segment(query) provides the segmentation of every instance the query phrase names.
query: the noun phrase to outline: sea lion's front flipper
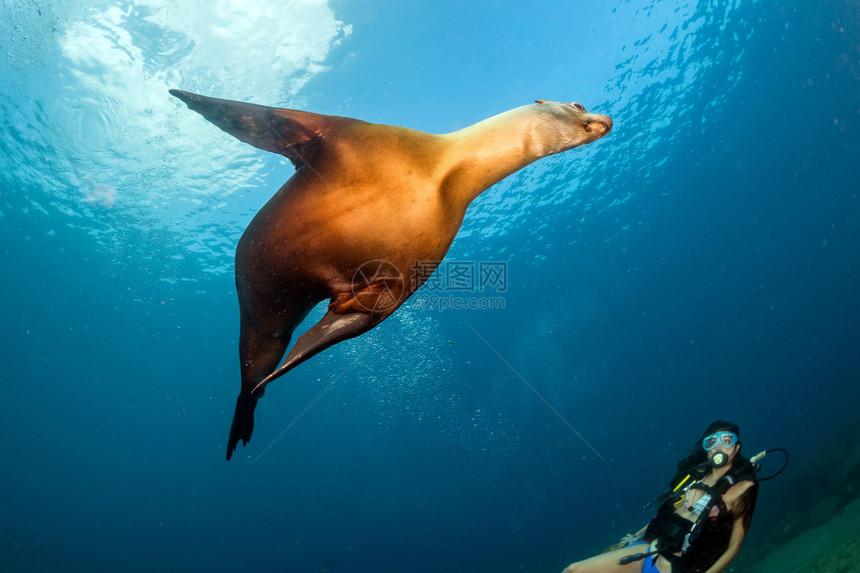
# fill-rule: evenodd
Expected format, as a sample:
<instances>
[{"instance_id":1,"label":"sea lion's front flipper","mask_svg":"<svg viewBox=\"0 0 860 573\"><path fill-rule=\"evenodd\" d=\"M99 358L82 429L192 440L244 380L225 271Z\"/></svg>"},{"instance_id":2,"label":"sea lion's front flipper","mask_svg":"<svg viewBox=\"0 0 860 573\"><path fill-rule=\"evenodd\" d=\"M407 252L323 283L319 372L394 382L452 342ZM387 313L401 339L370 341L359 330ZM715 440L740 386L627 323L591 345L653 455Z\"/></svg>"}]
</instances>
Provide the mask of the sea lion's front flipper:
<instances>
[{"instance_id":1,"label":"sea lion's front flipper","mask_svg":"<svg viewBox=\"0 0 860 573\"><path fill-rule=\"evenodd\" d=\"M186 105L223 130L244 142L263 150L285 155L297 168L304 163L307 154L304 149L305 145L330 127L334 119L329 116L281 108L276 108L229 100L208 97L171 88L170 94L182 100Z\"/></svg>"},{"instance_id":2,"label":"sea lion's front flipper","mask_svg":"<svg viewBox=\"0 0 860 573\"><path fill-rule=\"evenodd\" d=\"M378 323L380 319L371 314L358 312L343 314L330 309L319 322L298 338L295 344L288 354L283 364L257 384L252 393L260 392L266 384L283 375L312 356L341 341L358 336L369 330Z\"/></svg>"}]
</instances>

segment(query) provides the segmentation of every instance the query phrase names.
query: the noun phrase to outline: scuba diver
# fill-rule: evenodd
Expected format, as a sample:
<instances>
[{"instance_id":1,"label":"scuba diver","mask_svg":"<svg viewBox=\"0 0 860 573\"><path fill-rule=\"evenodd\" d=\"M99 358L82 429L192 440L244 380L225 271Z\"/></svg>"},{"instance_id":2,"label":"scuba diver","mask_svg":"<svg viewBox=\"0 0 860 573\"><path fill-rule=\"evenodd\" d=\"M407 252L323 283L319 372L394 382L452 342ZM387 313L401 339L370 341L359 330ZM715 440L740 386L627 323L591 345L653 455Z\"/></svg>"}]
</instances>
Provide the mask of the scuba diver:
<instances>
[{"instance_id":1,"label":"scuba diver","mask_svg":"<svg viewBox=\"0 0 860 573\"><path fill-rule=\"evenodd\" d=\"M617 544L602 554L569 565L562 573L717 573L724 570L737 555L750 525L757 498L758 483L756 462L770 450L760 453L751 460L742 456L739 427L729 422L720 419L709 426L691 454L679 462L677 473L670 483L670 491L658 499L660 506L654 519L634 535L628 534Z\"/></svg>"}]
</instances>

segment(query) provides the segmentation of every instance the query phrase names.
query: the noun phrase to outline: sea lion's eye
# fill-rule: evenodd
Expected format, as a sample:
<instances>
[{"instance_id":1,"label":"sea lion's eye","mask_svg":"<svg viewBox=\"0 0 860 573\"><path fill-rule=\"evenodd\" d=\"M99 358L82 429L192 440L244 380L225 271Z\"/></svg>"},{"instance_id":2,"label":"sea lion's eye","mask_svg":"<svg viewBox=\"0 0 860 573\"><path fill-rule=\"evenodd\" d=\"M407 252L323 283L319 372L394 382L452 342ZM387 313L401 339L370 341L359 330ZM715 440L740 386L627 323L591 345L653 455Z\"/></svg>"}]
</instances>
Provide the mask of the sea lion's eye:
<instances>
[{"instance_id":1,"label":"sea lion's eye","mask_svg":"<svg viewBox=\"0 0 860 573\"><path fill-rule=\"evenodd\" d=\"M575 108L581 111L585 111L585 110L584 106L580 103L576 102L572 102L571 106L572 105Z\"/></svg>"}]
</instances>

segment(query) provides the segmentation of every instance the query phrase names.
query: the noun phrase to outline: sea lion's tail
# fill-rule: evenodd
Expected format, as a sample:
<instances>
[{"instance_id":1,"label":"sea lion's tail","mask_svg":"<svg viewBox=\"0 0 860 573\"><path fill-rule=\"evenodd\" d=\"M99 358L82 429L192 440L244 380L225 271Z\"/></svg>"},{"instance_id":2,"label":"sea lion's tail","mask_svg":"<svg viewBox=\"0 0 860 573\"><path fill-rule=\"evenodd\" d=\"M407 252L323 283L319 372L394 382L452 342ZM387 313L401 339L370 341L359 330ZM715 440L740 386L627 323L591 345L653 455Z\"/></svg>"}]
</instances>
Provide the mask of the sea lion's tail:
<instances>
[{"instance_id":1,"label":"sea lion's tail","mask_svg":"<svg viewBox=\"0 0 860 573\"><path fill-rule=\"evenodd\" d=\"M286 157L297 167L304 163L302 149L305 144L317 137L320 131L328 121L328 116L282 108L276 108L200 95L170 88L169 93L181 100L191 109L199 113L210 122L242 141L263 150L280 154Z\"/></svg>"},{"instance_id":2,"label":"sea lion's tail","mask_svg":"<svg viewBox=\"0 0 860 573\"><path fill-rule=\"evenodd\" d=\"M241 392L237 400L236 407L230 433L226 455L226 459L229 461L233 453L237 448L239 440L242 440L243 445L247 444L251 437L254 425L254 411L258 400L263 392L259 392L252 394L248 394Z\"/></svg>"}]
</instances>

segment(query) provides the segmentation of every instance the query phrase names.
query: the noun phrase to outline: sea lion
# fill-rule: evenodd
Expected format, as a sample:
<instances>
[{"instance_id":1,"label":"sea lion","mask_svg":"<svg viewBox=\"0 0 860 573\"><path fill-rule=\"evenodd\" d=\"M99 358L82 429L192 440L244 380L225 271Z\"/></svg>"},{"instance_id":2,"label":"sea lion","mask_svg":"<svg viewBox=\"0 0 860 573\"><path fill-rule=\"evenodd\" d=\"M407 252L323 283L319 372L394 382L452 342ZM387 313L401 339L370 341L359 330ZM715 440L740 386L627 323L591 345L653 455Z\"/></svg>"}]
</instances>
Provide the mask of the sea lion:
<instances>
[{"instance_id":1,"label":"sea lion","mask_svg":"<svg viewBox=\"0 0 860 573\"><path fill-rule=\"evenodd\" d=\"M392 314L429 277L414 272L417 262L442 260L459 230L469 204L488 187L538 159L597 140L609 132L613 121L605 115L588 113L581 104L544 101L513 109L452 133L435 134L352 119L212 98L172 89L170 93L223 130L249 144L288 157L297 171L254 217L237 245L235 275L241 316L240 339L241 386L226 452L228 461L240 440L246 445L252 435L255 406L268 383L324 349L346 339L363 334ZM326 315L299 338L279 368L295 328L319 301L330 300Z\"/></svg>"}]
</instances>

